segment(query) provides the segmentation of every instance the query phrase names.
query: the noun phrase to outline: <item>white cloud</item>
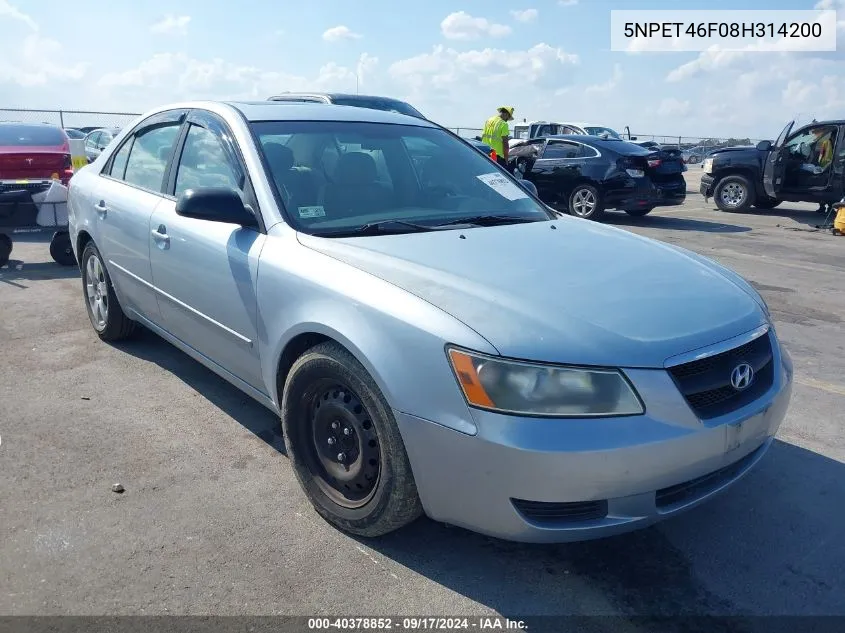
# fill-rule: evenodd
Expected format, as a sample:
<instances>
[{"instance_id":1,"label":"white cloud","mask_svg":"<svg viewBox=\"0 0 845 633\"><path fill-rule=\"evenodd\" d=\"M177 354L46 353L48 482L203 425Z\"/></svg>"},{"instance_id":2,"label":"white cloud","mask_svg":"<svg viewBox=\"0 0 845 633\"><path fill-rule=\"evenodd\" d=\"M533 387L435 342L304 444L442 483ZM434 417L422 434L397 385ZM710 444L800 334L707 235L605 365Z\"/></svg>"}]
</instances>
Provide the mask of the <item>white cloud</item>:
<instances>
[{"instance_id":1,"label":"white cloud","mask_svg":"<svg viewBox=\"0 0 845 633\"><path fill-rule=\"evenodd\" d=\"M532 22L536 20L538 16L538 10L531 8L533 9L517 10L512 10L510 13L517 21L525 23Z\"/></svg>"},{"instance_id":2,"label":"white cloud","mask_svg":"<svg viewBox=\"0 0 845 633\"><path fill-rule=\"evenodd\" d=\"M558 0L558 5L565 7L573 6L578 4L578 0Z\"/></svg>"},{"instance_id":3,"label":"white cloud","mask_svg":"<svg viewBox=\"0 0 845 633\"><path fill-rule=\"evenodd\" d=\"M37 31L39 27L33 19L5 0L0 0L0 18L11 18L11 19L23 22L29 26L33 31Z\"/></svg>"},{"instance_id":4,"label":"white cloud","mask_svg":"<svg viewBox=\"0 0 845 633\"><path fill-rule=\"evenodd\" d=\"M344 25L340 25L327 29L322 36L323 40L330 42L336 42L344 40L359 39L363 36L353 31L348 27Z\"/></svg>"},{"instance_id":5,"label":"white cloud","mask_svg":"<svg viewBox=\"0 0 845 633\"><path fill-rule=\"evenodd\" d=\"M657 109L657 114L662 117L683 117L688 115L691 109L691 102L688 100L681 100L671 97L662 100Z\"/></svg>"},{"instance_id":6,"label":"white cloud","mask_svg":"<svg viewBox=\"0 0 845 633\"><path fill-rule=\"evenodd\" d=\"M321 67L316 76L309 77L228 62L222 59L201 60L182 53L160 53L127 70L103 74L92 86L102 107L139 112L163 103L185 100L220 99L265 99L271 94L284 90L296 91L319 90L355 91L356 79L362 84L374 75L379 59L364 53L353 68L330 62Z\"/></svg>"},{"instance_id":7,"label":"white cloud","mask_svg":"<svg viewBox=\"0 0 845 633\"><path fill-rule=\"evenodd\" d=\"M617 87L623 76L622 68L620 64L615 64L611 77L607 81L602 83L589 85L584 90L587 94L606 93L612 92Z\"/></svg>"},{"instance_id":8,"label":"white cloud","mask_svg":"<svg viewBox=\"0 0 845 633\"><path fill-rule=\"evenodd\" d=\"M0 45L0 85L8 82L25 88L44 86L58 82L79 81L86 73L88 64L82 62L70 63L62 62L71 57L58 41L34 33L25 36L21 42L5 41Z\"/></svg>"},{"instance_id":9,"label":"white cloud","mask_svg":"<svg viewBox=\"0 0 845 633\"><path fill-rule=\"evenodd\" d=\"M502 37L511 33L511 28L506 25L493 23L483 17L474 17L463 11L459 11L448 15L441 23L441 32L447 39L460 40L474 40L486 35L490 37Z\"/></svg>"},{"instance_id":10,"label":"white cloud","mask_svg":"<svg viewBox=\"0 0 845 633\"><path fill-rule=\"evenodd\" d=\"M177 16L172 14L168 14L150 27L150 31L159 34L185 34L187 31L187 26L191 20L191 16L183 15Z\"/></svg>"}]
</instances>

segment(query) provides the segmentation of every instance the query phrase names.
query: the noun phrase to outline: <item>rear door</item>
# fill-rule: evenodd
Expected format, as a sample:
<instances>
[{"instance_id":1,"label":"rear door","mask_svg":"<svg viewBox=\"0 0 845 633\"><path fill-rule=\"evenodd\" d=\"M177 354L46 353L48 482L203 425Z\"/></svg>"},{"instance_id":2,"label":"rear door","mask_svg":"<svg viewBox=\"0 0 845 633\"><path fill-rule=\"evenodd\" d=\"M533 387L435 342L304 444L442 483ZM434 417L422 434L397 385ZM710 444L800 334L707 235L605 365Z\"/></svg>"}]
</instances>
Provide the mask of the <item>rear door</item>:
<instances>
[{"instance_id":1,"label":"rear door","mask_svg":"<svg viewBox=\"0 0 845 633\"><path fill-rule=\"evenodd\" d=\"M764 167L763 180L763 184L767 195L772 198L777 198L782 187L786 169L786 161L782 150L785 141L790 134L795 122L791 121L785 127L767 156Z\"/></svg>"},{"instance_id":2,"label":"rear door","mask_svg":"<svg viewBox=\"0 0 845 633\"><path fill-rule=\"evenodd\" d=\"M167 168L185 115L185 111L170 111L153 116L145 121L129 135L111 156L100 175L100 183L89 202L95 209L97 243L111 277L117 288L124 309L134 311L156 324L161 325L159 308L152 281L149 240L150 231L149 220L154 210L164 199L163 190Z\"/></svg>"},{"instance_id":3,"label":"rear door","mask_svg":"<svg viewBox=\"0 0 845 633\"><path fill-rule=\"evenodd\" d=\"M585 157L583 144L565 140L550 139L544 148L541 156L535 161L532 169L533 181L537 187L539 196L546 203L552 205L562 205L567 203L569 195L575 183L582 174Z\"/></svg>"}]
</instances>

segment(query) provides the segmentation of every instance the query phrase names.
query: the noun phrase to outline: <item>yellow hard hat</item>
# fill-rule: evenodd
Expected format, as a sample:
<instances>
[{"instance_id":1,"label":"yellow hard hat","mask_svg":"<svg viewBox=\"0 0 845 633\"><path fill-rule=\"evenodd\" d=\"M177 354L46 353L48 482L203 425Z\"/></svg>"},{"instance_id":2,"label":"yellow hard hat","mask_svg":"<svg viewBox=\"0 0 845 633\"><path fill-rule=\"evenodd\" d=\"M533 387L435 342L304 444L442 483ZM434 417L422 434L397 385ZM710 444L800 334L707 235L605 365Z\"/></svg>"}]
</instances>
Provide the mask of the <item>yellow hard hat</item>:
<instances>
[{"instance_id":1,"label":"yellow hard hat","mask_svg":"<svg viewBox=\"0 0 845 633\"><path fill-rule=\"evenodd\" d=\"M513 117L514 111L514 107L512 106L501 106L497 109L500 111L504 110L508 113L510 117Z\"/></svg>"}]
</instances>

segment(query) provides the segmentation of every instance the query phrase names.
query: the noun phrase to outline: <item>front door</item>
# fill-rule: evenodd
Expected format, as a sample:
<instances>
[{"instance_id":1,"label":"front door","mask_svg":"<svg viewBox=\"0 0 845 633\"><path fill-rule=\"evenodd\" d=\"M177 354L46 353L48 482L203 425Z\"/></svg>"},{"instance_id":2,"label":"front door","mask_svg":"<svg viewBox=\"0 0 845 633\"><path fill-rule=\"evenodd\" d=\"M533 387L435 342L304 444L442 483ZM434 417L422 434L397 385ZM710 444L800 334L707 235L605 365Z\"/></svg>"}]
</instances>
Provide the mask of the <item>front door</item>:
<instances>
[{"instance_id":1,"label":"front door","mask_svg":"<svg viewBox=\"0 0 845 633\"><path fill-rule=\"evenodd\" d=\"M794 125L794 121L792 121L785 126L780 135L768 154L764 168L764 179L763 177L764 188L768 196L772 198L777 198L782 187L786 169L786 164L783 146Z\"/></svg>"},{"instance_id":2,"label":"front door","mask_svg":"<svg viewBox=\"0 0 845 633\"><path fill-rule=\"evenodd\" d=\"M267 236L251 228L179 216L175 211L175 201L185 190L206 187L230 187L240 191L244 199L257 213L257 208L243 164L223 123L207 113L195 111L188 118L189 126L170 177L169 190L174 194L159 205L151 218L148 235L153 281L157 289L164 326L171 334L234 376L262 393L266 392L261 376L258 348L258 325L256 283L259 256Z\"/></svg>"}]
</instances>

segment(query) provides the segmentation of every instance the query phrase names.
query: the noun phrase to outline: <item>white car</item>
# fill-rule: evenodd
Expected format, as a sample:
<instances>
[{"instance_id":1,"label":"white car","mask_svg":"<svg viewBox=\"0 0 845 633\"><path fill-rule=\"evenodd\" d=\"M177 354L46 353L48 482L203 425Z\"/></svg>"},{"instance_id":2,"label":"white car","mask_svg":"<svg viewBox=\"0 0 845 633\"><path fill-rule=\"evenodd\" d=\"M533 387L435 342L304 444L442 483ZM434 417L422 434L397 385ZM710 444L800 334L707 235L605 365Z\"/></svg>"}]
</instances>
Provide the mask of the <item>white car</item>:
<instances>
[{"instance_id":1,"label":"white car","mask_svg":"<svg viewBox=\"0 0 845 633\"><path fill-rule=\"evenodd\" d=\"M612 128L597 124L587 123L568 123L541 121L532 121L514 124L511 140L509 142L509 148L528 139L543 136L566 134L570 134L590 136L605 136L622 140L622 136ZM629 140L636 140L635 136Z\"/></svg>"}]
</instances>

